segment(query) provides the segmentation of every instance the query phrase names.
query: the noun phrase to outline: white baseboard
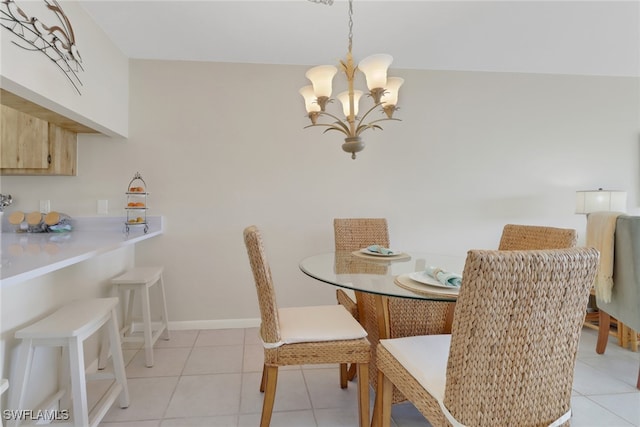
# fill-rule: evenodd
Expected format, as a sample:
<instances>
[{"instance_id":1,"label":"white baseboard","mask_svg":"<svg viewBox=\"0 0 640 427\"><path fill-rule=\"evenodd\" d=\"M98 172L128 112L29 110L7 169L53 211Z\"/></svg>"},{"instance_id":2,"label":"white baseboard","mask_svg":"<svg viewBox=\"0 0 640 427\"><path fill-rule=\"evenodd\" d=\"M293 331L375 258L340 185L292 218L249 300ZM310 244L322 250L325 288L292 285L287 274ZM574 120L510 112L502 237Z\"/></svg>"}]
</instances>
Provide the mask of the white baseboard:
<instances>
[{"instance_id":1,"label":"white baseboard","mask_svg":"<svg viewBox=\"0 0 640 427\"><path fill-rule=\"evenodd\" d=\"M189 321L169 321L169 330L195 330L218 329L227 329L248 328L259 327L261 322L261 318L249 318L247 319L235 319L213 320ZM138 320L134 320L131 332L140 333L143 331L143 323ZM159 321L152 321L152 330L157 331L161 325Z\"/></svg>"},{"instance_id":2,"label":"white baseboard","mask_svg":"<svg viewBox=\"0 0 640 427\"><path fill-rule=\"evenodd\" d=\"M169 330L192 330L215 329L225 329L246 328L259 327L261 322L260 318L250 318L246 319L234 319L212 320L188 321L169 321Z\"/></svg>"}]
</instances>

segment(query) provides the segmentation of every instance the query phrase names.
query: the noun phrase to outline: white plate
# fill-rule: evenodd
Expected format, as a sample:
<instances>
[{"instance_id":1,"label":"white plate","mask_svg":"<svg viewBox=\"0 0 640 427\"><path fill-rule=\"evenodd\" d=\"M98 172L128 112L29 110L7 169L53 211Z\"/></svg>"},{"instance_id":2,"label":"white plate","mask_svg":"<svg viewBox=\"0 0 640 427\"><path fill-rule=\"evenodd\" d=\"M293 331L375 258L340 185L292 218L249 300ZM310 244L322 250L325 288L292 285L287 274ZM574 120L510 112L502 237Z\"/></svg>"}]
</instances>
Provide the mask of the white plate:
<instances>
[{"instance_id":1,"label":"white plate","mask_svg":"<svg viewBox=\"0 0 640 427\"><path fill-rule=\"evenodd\" d=\"M360 250L360 252L368 255L384 257L391 257L401 255L403 254L401 252L390 249L393 253L389 254L382 254L378 252L375 252L371 251L367 248L364 248Z\"/></svg>"},{"instance_id":2,"label":"white plate","mask_svg":"<svg viewBox=\"0 0 640 427\"><path fill-rule=\"evenodd\" d=\"M436 279L432 277L423 271L414 272L409 274L409 278L420 283L432 286L451 289L459 289L455 286L445 285L441 283Z\"/></svg>"}]
</instances>

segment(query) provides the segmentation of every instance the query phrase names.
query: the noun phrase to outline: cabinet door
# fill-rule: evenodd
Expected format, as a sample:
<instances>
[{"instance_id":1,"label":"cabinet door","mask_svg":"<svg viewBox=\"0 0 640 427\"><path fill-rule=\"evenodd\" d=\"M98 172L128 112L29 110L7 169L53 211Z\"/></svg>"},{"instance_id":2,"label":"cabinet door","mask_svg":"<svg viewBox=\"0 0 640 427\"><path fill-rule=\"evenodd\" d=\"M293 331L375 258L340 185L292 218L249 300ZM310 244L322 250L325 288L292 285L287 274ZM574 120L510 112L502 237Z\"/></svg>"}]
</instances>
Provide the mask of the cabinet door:
<instances>
[{"instance_id":1,"label":"cabinet door","mask_svg":"<svg viewBox=\"0 0 640 427\"><path fill-rule=\"evenodd\" d=\"M30 154L40 151L45 153L44 167L29 167L23 162L16 166L14 161L13 166L5 166L5 152L14 152L15 150L10 142L14 140L15 136L7 137L5 133L12 135L15 133L11 129L17 127L17 121L13 119L13 113L24 114L11 109L5 117L3 105L3 110L0 146L2 150L2 157L0 175L54 175L77 176L77 133L61 127L55 124L40 120L44 125L44 151L39 146L42 139L39 134L36 138L32 135L16 145L22 149L26 147L26 151Z\"/></svg>"},{"instance_id":2,"label":"cabinet door","mask_svg":"<svg viewBox=\"0 0 640 427\"><path fill-rule=\"evenodd\" d=\"M51 154L51 163L49 169L49 175L61 175L76 176L77 172L76 168L77 164L77 133L71 131L60 127L52 123L49 123L49 151Z\"/></svg>"},{"instance_id":3,"label":"cabinet door","mask_svg":"<svg viewBox=\"0 0 640 427\"><path fill-rule=\"evenodd\" d=\"M5 106L1 104L0 117L0 168L16 168L45 169L49 167L49 131L47 122Z\"/></svg>"}]
</instances>

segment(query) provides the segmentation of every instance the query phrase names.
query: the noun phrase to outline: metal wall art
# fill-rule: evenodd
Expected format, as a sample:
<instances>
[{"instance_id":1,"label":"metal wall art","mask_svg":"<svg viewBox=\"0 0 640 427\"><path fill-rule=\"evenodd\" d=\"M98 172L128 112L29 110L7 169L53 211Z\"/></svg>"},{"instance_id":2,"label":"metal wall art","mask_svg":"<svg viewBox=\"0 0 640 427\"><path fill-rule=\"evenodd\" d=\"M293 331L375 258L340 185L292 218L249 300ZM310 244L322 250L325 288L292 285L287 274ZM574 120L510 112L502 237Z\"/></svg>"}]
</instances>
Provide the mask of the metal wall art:
<instances>
[{"instance_id":1,"label":"metal wall art","mask_svg":"<svg viewBox=\"0 0 640 427\"><path fill-rule=\"evenodd\" d=\"M26 50L42 52L58 66L65 74L76 90L80 94L79 88L82 84L77 73L83 70L81 57L76 45L75 36L70 22L57 0L44 0L47 9L55 15L61 25L46 25L42 20L32 16L28 16L13 0L0 0L0 25L10 31L18 37L20 41L11 41L16 45Z\"/></svg>"}]
</instances>

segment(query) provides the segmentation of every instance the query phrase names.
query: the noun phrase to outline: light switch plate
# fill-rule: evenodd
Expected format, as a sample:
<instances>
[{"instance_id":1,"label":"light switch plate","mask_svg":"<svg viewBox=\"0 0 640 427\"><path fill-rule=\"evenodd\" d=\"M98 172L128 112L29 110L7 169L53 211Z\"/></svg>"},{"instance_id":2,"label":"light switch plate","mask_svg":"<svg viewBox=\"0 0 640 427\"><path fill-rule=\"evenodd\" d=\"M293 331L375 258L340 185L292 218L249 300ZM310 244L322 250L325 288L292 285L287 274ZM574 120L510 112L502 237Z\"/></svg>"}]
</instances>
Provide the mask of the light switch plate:
<instances>
[{"instance_id":1,"label":"light switch plate","mask_svg":"<svg viewBox=\"0 0 640 427\"><path fill-rule=\"evenodd\" d=\"M97 213L100 214L108 214L108 200L98 200L97 205Z\"/></svg>"}]
</instances>

